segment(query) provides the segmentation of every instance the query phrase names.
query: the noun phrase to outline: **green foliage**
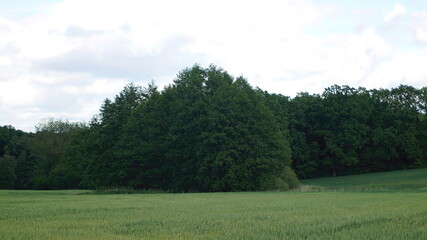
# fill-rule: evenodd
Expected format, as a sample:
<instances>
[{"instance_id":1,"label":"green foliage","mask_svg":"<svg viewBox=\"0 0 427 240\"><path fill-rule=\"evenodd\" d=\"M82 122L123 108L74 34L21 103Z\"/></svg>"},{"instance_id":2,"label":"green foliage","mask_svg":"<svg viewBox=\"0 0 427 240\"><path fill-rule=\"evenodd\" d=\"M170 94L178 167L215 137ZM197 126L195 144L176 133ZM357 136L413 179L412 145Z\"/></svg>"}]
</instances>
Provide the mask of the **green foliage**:
<instances>
[{"instance_id":1,"label":"green foliage","mask_svg":"<svg viewBox=\"0 0 427 240\"><path fill-rule=\"evenodd\" d=\"M85 149L77 158L88 165L87 174L83 178L83 185L100 188L128 187L138 189L149 189L153 188L175 191L229 191L257 189L256 180L264 174L274 174L290 164L290 154L287 140L279 128L274 117L264 103L264 98L256 94L243 78L233 79L228 73L212 66L207 69L196 66L181 72L171 86L166 87L164 91L158 92L154 84L150 84L145 90L129 84L113 101L107 99L101 109L100 117L94 120L87 135L88 141L75 149Z\"/></svg>"},{"instance_id":2,"label":"green foliage","mask_svg":"<svg viewBox=\"0 0 427 240\"><path fill-rule=\"evenodd\" d=\"M319 176L328 176L343 175L422 167L427 163L425 141L427 134L425 127L426 122L424 109L423 91L411 87L402 85L390 90L373 90L369 91L363 88L356 89L346 86L335 86L326 89L322 96L315 95L301 94L290 101L291 123L289 128L292 139L293 167L300 178L311 178Z\"/></svg>"},{"instance_id":3,"label":"green foliage","mask_svg":"<svg viewBox=\"0 0 427 240\"><path fill-rule=\"evenodd\" d=\"M63 121L65 120L51 118L47 118L42 121L36 125L36 133L46 133L59 134L63 134L70 133L78 131L87 126L83 123L79 122L70 122L67 120Z\"/></svg>"},{"instance_id":4,"label":"green foliage","mask_svg":"<svg viewBox=\"0 0 427 240\"><path fill-rule=\"evenodd\" d=\"M29 187L29 180L31 173L28 173L27 170L32 167L31 163L25 161L27 160L28 142L27 134L10 126L0 127L0 180L0 188L16 188L20 189L24 185Z\"/></svg>"},{"instance_id":5,"label":"green foliage","mask_svg":"<svg viewBox=\"0 0 427 240\"><path fill-rule=\"evenodd\" d=\"M283 168L290 165L290 152L285 119L279 119L283 125L279 125L279 120L267 106L265 97L259 94L241 77L235 79L226 72L213 66L204 69L196 65L179 73L173 84L167 87L160 93L153 84L143 91L128 86L114 101L106 100L101 110L100 119L92 125L91 131L96 138L91 141L93 146L88 148L90 159L88 181L95 187L128 187L140 189L158 188L173 191L231 191L259 189L258 180L266 175L278 176ZM145 92L144 97L136 97L138 92ZM131 100L127 105L123 103L123 99ZM133 106L127 108L121 106Z\"/></svg>"},{"instance_id":6,"label":"green foliage","mask_svg":"<svg viewBox=\"0 0 427 240\"><path fill-rule=\"evenodd\" d=\"M65 172L69 169L61 169L57 167L63 165L59 164L64 161L65 155L70 146L70 140L72 135L80 131L85 125L81 123L73 123L66 121L52 119L48 119L37 126L34 136L29 143L30 154L36 158L36 163L32 175L32 179L35 189L55 189L67 187L66 180L62 175Z\"/></svg>"},{"instance_id":7,"label":"green foliage","mask_svg":"<svg viewBox=\"0 0 427 240\"><path fill-rule=\"evenodd\" d=\"M19 137L17 136L12 137L6 147L6 151L8 155L12 156L16 161L15 170L16 177L15 188L18 189L33 189L33 184L32 177L35 165L37 160L35 156L32 155L29 149L30 142L33 136L32 134L26 134Z\"/></svg>"},{"instance_id":8,"label":"green foliage","mask_svg":"<svg viewBox=\"0 0 427 240\"><path fill-rule=\"evenodd\" d=\"M292 162L292 167L300 178L316 177L320 163L321 144L323 147L323 139L317 135L315 130L319 127L319 119L317 115L321 108L321 98L317 95L310 95L307 93L301 93L289 102L290 121L289 130L291 138Z\"/></svg>"},{"instance_id":9,"label":"green foliage","mask_svg":"<svg viewBox=\"0 0 427 240\"><path fill-rule=\"evenodd\" d=\"M5 150L6 146L14 135L16 135L16 130L11 126L4 126L0 127L0 156L1 158L4 154L5 156Z\"/></svg>"},{"instance_id":10,"label":"green foliage","mask_svg":"<svg viewBox=\"0 0 427 240\"><path fill-rule=\"evenodd\" d=\"M91 145L89 143L88 145L90 129L86 127L82 127L81 129L72 133L67 136L67 140L68 144L66 150L62 154L61 159L54 168L52 172L56 179L56 187L59 189L73 189L82 188L86 187L83 182L88 166L87 147Z\"/></svg>"},{"instance_id":11,"label":"green foliage","mask_svg":"<svg viewBox=\"0 0 427 240\"><path fill-rule=\"evenodd\" d=\"M289 167L285 167L279 174L278 176L270 175L264 176L264 177L260 179L260 185L259 190L268 191L285 191L298 189L301 185L294 171Z\"/></svg>"},{"instance_id":12,"label":"green foliage","mask_svg":"<svg viewBox=\"0 0 427 240\"><path fill-rule=\"evenodd\" d=\"M174 173L177 185L175 189L207 191L230 191L253 190L260 189L257 182L266 175L277 176L282 168L290 164L290 155L288 141L285 137L271 111L266 105L264 97L260 95L241 77L234 80L229 74L212 66L206 70L196 66L181 73L172 88L165 90L165 94L177 94L175 105L170 115L176 117L172 122L179 123L171 127L172 141L168 148L174 149L169 157L179 165L175 169L180 171Z\"/></svg>"},{"instance_id":13,"label":"green foliage","mask_svg":"<svg viewBox=\"0 0 427 240\"><path fill-rule=\"evenodd\" d=\"M301 186L300 182L297 177L297 176L293 170L289 167L285 167L285 168L279 177L282 181L284 181L288 185L290 190L297 189Z\"/></svg>"},{"instance_id":14,"label":"green foliage","mask_svg":"<svg viewBox=\"0 0 427 240\"><path fill-rule=\"evenodd\" d=\"M15 170L16 161L13 157L6 155L2 157L0 157L0 189L13 189L15 186L16 177Z\"/></svg>"},{"instance_id":15,"label":"green foliage","mask_svg":"<svg viewBox=\"0 0 427 240\"><path fill-rule=\"evenodd\" d=\"M390 89L368 89L334 85L325 89L322 95L302 93L293 98L252 88L243 77L234 77L225 71L212 65L206 69L196 65L180 72L172 83L160 91L152 81L144 89L130 82L113 100L105 99L99 112L88 125L53 119L48 119L37 125L35 133L25 133L10 126L0 127L0 156L7 172L7 186L19 189L58 189L69 188L159 190L177 192L244 191L263 190L285 190L297 188L298 182L293 170L300 179L427 167L427 88L418 89L404 85Z\"/></svg>"},{"instance_id":16,"label":"green foliage","mask_svg":"<svg viewBox=\"0 0 427 240\"><path fill-rule=\"evenodd\" d=\"M61 174L71 172L78 164L65 169L61 172L58 168L70 146L69 141L72 135L84 128L84 124L52 119L48 119L36 126L37 132L33 134L15 130L10 127L5 127L9 132L9 136L3 149L8 159L13 159L13 169L9 171L14 173L9 175L12 182L9 185L17 189L48 189L67 188L72 186L64 184L65 181ZM12 166L10 163L8 166Z\"/></svg>"}]
</instances>

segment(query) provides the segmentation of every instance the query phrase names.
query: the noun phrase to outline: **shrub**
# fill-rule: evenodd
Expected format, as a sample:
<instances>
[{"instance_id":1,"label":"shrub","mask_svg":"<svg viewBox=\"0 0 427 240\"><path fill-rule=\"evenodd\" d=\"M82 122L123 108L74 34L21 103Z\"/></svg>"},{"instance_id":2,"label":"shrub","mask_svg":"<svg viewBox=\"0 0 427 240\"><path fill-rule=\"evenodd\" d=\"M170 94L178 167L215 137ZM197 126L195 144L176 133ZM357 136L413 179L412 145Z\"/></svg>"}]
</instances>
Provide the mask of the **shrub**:
<instances>
[{"instance_id":1,"label":"shrub","mask_svg":"<svg viewBox=\"0 0 427 240\"><path fill-rule=\"evenodd\" d=\"M271 175L267 175L260 178L259 185L259 189L257 190L268 191L286 191L299 188L300 187L300 183L294 171L289 167L285 167L282 171L278 176Z\"/></svg>"}]
</instances>

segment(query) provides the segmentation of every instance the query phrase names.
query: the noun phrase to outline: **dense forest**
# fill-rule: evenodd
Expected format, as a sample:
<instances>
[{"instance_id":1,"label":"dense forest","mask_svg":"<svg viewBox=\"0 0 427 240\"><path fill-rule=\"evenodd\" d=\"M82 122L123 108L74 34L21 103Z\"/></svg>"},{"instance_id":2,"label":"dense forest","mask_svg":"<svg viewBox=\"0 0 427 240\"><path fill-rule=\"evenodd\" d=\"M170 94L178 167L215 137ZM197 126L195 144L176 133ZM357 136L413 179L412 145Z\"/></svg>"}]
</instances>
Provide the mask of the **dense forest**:
<instances>
[{"instance_id":1,"label":"dense forest","mask_svg":"<svg viewBox=\"0 0 427 240\"><path fill-rule=\"evenodd\" d=\"M53 118L37 124L35 133L27 133L8 126L0 127L0 188L23 189L54 189L77 188L106 189L111 188L160 189L172 192L213 191L285 190L299 186L297 177L302 179L414 168L427 167L427 88L418 89L404 85L391 89L368 89L333 85L320 94L300 93L294 98L266 92L258 88L252 88L243 77L234 78L225 71L214 66L205 69L196 65L179 73L174 82L160 91L153 83L143 88L130 83L112 100L106 98L99 112L89 123L74 123Z\"/></svg>"}]
</instances>

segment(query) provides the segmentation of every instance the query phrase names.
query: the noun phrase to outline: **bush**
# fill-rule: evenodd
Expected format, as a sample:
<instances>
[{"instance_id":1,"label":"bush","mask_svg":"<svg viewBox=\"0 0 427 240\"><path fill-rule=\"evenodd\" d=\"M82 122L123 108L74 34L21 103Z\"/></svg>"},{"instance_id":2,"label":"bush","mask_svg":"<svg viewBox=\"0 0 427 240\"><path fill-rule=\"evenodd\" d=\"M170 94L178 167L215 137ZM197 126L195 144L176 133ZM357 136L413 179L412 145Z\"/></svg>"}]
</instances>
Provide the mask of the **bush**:
<instances>
[{"instance_id":1,"label":"bush","mask_svg":"<svg viewBox=\"0 0 427 240\"><path fill-rule=\"evenodd\" d=\"M300 183L294 171L289 167L285 167L280 177L284 182L288 184L290 190L299 188L301 184Z\"/></svg>"},{"instance_id":2,"label":"bush","mask_svg":"<svg viewBox=\"0 0 427 240\"><path fill-rule=\"evenodd\" d=\"M259 190L266 191L286 191L299 188L300 187L300 183L294 171L289 167L285 167L282 171L278 176L268 175L265 176L261 178L259 186Z\"/></svg>"}]
</instances>

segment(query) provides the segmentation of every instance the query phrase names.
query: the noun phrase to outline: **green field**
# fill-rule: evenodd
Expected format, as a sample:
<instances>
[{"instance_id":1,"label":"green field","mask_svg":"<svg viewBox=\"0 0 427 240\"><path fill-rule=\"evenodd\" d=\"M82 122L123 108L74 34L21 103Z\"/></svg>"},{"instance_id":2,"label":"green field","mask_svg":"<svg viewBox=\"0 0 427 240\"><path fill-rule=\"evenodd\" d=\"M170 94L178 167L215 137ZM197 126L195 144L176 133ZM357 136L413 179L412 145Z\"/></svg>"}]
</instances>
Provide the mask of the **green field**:
<instances>
[{"instance_id":1,"label":"green field","mask_svg":"<svg viewBox=\"0 0 427 240\"><path fill-rule=\"evenodd\" d=\"M286 192L211 193L179 194L91 194L84 191L22 191L0 190L0 239L427 239L427 189L418 185L427 182L426 170L411 170L419 177L404 179L404 176L412 176L409 171L393 172L367 176L361 175L344 178L337 178L336 182L326 179L311 180L304 182L316 189L323 188L323 192L306 192L302 191ZM387 191L385 187L373 192L375 182L365 180L370 177L381 185L393 180L394 176L402 179L388 186L395 186L400 182L410 182L412 187L404 187L402 191L391 187ZM369 192L357 191L366 184L372 184ZM392 174L389 181L383 180L388 174ZM356 191L350 192L350 185Z\"/></svg>"},{"instance_id":2,"label":"green field","mask_svg":"<svg viewBox=\"0 0 427 240\"><path fill-rule=\"evenodd\" d=\"M337 177L321 178L302 181L304 185L303 189L313 191L427 191L427 168L419 169L395 171L376 173Z\"/></svg>"}]
</instances>

